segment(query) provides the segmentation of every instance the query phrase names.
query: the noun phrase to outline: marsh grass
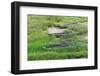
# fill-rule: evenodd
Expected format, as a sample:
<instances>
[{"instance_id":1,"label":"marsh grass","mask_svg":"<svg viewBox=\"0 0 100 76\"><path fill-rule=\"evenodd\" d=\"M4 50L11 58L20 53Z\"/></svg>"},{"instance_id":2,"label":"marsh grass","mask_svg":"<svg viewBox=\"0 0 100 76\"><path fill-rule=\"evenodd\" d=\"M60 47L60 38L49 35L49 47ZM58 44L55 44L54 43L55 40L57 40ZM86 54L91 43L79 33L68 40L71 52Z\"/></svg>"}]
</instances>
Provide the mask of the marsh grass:
<instances>
[{"instance_id":1,"label":"marsh grass","mask_svg":"<svg viewBox=\"0 0 100 76\"><path fill-rule=\"evenodd\" d=\"M28 45L27 47L28 51L27 50L28 55L28 59L29 61L36 60L49 60L66 59L73 59L82 58L86 58L88 57L88 53L87 44L88 43L87 38L87 32L88 32L87 28L87 24L88 18L86 17L67 16L65 17L66 16L61 17L63 16L42 16L28 15ZM68 35L68 34L65 36L58 37L54 35L53 36L49 35L48 34L48 27L53 26L58 26L63 27L64 24L69 24L74 22L79 22L79 24L74 25L76 26L71 26L64 28L65 32L66 30L68 31L72 31L72 33Z\"/></svg>"}]
</instances>

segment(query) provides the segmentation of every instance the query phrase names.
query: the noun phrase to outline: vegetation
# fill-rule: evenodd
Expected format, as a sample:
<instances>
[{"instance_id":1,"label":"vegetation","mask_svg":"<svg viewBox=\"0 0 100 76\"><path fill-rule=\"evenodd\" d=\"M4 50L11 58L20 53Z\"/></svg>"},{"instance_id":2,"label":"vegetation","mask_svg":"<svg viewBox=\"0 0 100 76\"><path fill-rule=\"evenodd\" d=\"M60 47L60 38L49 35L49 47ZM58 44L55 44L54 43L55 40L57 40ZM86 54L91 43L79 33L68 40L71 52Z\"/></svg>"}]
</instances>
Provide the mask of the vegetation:
<instances>
[{"instance_id":1,"label":"vegetation","mask_svg":"<svg viewBox=\"0 0 100 76\"><path fill-rule=\"evenodd\" d=\"M87 31L88 33L87 26L88 18L86 17L70 16L40 16L32 15L28 15L28 59L29 61L34 60L48 60L65 59L70 59L83 58L87 58L88 54L87 43ZM50 27L58 27L62 29L64 29L65 32L63 34L59 34L59 36L57 35L49 35L48 32L48 28Z\"/></svg>"}]
</instances>

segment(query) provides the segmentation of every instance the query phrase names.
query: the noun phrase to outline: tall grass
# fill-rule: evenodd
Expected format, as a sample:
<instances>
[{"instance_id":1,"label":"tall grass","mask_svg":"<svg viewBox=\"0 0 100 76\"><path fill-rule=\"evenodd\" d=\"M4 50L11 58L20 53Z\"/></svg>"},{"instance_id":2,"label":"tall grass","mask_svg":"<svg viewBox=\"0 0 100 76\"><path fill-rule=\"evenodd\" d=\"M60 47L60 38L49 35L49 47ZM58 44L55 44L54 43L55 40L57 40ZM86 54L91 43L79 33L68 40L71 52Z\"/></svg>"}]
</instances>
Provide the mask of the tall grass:
<instances>
[{"instance_id":1,"label":"tall grass","mask_svg":"<svg viewBox=\"0 0 100 76\"><path fill-rule=\"evenodd\" d=\"M28 50L27 54L28 52L28 60L48 60L65 59L72 59L83 58L87 58L88 54L87 43L88 42L86 38L87 38L87 32L88 32L87 28L87 24L88 18L86 17L70 16L42 16L28 15L28 44L27 48ZM79 22L79 24L74 25L76 26L70 26L63 29L66 31L72 32L68 34L68 32L67 33L65 36L58 37L54 35L53 36L49 35L48 34L48 27L52 26L56 27L54 26L59 26L63 27L64 24L69 24L74 22Z\"/></svg>"}]
</instances>

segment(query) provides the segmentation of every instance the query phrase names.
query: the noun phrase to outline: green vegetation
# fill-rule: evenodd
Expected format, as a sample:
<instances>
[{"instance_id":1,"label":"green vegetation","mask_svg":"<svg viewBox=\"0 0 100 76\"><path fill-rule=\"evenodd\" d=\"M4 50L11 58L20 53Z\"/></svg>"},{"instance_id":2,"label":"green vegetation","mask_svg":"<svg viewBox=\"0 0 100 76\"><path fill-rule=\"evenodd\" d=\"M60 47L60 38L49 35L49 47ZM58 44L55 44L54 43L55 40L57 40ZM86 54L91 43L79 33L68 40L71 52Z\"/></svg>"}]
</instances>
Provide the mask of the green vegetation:
<instances>
[{"instance_id":1,"label":"green vegetation","mask_svg":"<svg viewBox=\"0 0 100 76\"><path fill-rule=\"evenodd\" d=\"M87 31L88 33L87 26L88 18L86 17L70 16L42 16L28 15L28 59L29 61L34 60L48 60L65 59L72 59L83 58L87 58L88 54L87 43L88 43L87 38ZM59 34L55 35L57 34L52 35L48 34L48 28L51 27L58 27L64 30L65 31L63 34Z\"/></svg>"}]
</instances>

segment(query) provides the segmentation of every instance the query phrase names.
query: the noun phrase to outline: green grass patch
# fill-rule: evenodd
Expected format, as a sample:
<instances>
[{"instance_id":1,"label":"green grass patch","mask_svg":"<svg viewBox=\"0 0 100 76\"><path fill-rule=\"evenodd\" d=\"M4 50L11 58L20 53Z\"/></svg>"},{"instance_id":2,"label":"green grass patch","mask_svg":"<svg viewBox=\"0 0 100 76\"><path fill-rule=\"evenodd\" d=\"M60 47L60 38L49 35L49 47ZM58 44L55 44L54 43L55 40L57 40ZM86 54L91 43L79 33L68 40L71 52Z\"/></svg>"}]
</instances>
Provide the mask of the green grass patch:
<instances>
[{"instance_id":1,"label":"green grass patch","mask_svg":"<svg viewBox=\"0 0 100 76\"><path fill-rule=\"evenodd\" d=\"M48 60L65 59L70 59L87 58L88 56L88 52L87 45L88 41L87 39L88 35L87 37L88 30L87 26L88 22L88 18L87 17L73 16L42 16L28 15L28 34L27 32L28 38L28 44L27 49L28 59L29 61L36 60ZM61 29L63 28L65 32L65 34L61 36L51 35L48 34L48 28L50 27L61 27ZM70 26L66 27L64 27L64 24L71 24ZM73 24L74 23L76 24Z\"/></svg>"}]
</instances>

